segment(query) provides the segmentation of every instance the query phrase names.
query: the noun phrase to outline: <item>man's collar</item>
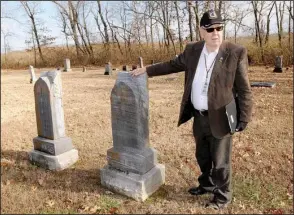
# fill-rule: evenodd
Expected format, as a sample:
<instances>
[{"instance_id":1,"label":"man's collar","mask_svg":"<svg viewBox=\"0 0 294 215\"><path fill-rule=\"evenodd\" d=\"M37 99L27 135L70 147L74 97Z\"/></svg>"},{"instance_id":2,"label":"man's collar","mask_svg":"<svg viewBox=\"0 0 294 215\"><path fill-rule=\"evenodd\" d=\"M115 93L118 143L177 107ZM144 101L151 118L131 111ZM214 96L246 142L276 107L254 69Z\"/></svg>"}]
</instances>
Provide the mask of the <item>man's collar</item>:
<instances>
[{"instance_id":1,"label":"man's collar","mask_svg":"<svg viewBox=\"0 0 294 215\"><path fill-rule=\"evenodd\" d=\"M217 52L218 54L219 48L216 50L212 52L208 53L207 47L205 42L204 45L203 50L204 54L208 55L212 53L214 53L216 56Z\"/></svg>"}]
</instances>

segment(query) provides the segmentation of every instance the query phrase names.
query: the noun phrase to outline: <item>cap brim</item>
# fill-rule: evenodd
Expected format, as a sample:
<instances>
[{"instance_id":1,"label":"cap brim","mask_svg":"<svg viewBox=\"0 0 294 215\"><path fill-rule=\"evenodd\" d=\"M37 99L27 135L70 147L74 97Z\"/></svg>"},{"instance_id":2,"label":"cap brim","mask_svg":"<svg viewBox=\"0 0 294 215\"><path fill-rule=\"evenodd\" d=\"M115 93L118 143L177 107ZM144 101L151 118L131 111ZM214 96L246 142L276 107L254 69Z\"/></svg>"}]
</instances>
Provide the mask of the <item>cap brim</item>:
<instances>
[{"instance_id":1,"label":"cap brim","mask_svg":"<svg viewBox=\"0 0 294 215\"><path fill-rule=\"evenodd\" d=\"M207 28L208 28L213 25L218 24L224 24L224 22L217 22L207 25L202 26L202 27Z\"/></svg>"}]
</instances>

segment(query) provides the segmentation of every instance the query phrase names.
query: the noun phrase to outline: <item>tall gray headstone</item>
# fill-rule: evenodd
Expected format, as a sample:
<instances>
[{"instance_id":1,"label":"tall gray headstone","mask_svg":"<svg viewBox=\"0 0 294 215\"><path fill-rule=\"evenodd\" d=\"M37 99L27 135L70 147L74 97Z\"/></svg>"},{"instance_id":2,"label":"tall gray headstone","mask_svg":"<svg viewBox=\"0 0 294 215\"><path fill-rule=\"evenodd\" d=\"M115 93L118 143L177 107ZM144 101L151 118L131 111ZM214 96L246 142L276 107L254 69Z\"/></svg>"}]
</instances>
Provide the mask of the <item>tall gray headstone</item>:
<instances>
[{"instance_id":1,"label":"tall gray headstone","mask_svg":"<svg viewBox=\"0 0 294 215\"><path fill-rule=\"evenodd\" d=\"M112 75L111 63L109 62L105 64L105 70L104 75Z\"/></svg>"},{"instance_id":2,"label":"tall gray headstone","mask_svg":"<svg viewBox=\"0 0 294 215\"><path fill-rule=\"evenodd\" d=\"M273 72L282 73L283 72L282 67L282 56L276 56L275 64L275 68L274 68Z\"/></svg>"},{"instance_id":3,"label":"tall gray headstone","mask_svg":"<svg viewBox=\"0 0 294 215\"><path fill-rule=\"evenodd\" d=\"M35 83L36 79L37 80L35 75L34 68L34 67L30 65L29 67L30 79L30 83Z\"/></svg>"},{"instance_id":4,"label":"tall gray headstone","mask_svg":"<svg viewBox=\"0 0 294 215\"><path fill-rule=\"evenodd\" d=\"M113 147L107 151L107 157L108 163L100 172L102 185L114 191L130 197L138 201L144 201L162 185L165 181L165 166L157 163L157 151L150 146L149 141L149 99L147 83L147 75L145 74L133 78L129 72L119 72L115 85L112 90L111 95L111 115L112 125Z\"/></svg>"},{"instance_id":5,"label":"tall gray headstone","mask_svg":"<svg viewBox=\"0 0 294 215\"><path fill-rule=\"evenodd\" d=\"M139 67L142 68L143 68L144 64L143 66L143 58L141 57L139 57Z\"/></svg>"},{"instance_id":6,"label":"tall gray headstone","mask_svg":"<svg viewBox=\"0 0 294 215\"><path fill-rule=\"evenodd\" d=\"M64 70L62 71L67 72L68 72L72 71L70 63L70 59L66 58L64 61Z\"/></svg>"},{"instance_id":7,"label":"tall gray headstone","mask_svg":"<svg viewBox=\"0 0 294 215\"><path fill-rule=\"evenodd\" d=\"M42 72L40 77L35 84L34 88L36 117L38 136L33 139L34 149L29 154L30 161L34 164L50 170L62 170L74 164L78 159L78 151L73 146L71 138L67 137L65 133L64 116L62 100L62 92L61 75L60 71L51 71L47 72Z\"/></svg>"}]
</instances>

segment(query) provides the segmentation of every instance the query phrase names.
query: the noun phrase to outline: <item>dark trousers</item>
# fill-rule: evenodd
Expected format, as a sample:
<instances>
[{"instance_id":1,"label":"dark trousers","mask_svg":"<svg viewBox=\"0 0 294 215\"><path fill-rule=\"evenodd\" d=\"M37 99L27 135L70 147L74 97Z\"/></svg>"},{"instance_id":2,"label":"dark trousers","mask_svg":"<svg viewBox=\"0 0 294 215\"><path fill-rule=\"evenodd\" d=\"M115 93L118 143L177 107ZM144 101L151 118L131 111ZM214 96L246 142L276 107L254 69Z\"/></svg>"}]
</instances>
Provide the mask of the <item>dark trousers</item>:
<instances>
[{"instance_id":1,"label":"dark trousers","mask_svg":"<svg viewBox=\"0 0 294 215\"><path fill-rule=\"evenodd\" d=\"M196 157L197 161L202 173L198 179L200 186L209 192L213 193L218 202L224 203L225 202L231 201L232 197L231 182L231 176L232 172L231 167L232 135L219 139L215 138L212 134L210 128L208 115L203 116L196 112L194 114L193 133L195 138L196 146Z\"/></svg>"}]
</instances>

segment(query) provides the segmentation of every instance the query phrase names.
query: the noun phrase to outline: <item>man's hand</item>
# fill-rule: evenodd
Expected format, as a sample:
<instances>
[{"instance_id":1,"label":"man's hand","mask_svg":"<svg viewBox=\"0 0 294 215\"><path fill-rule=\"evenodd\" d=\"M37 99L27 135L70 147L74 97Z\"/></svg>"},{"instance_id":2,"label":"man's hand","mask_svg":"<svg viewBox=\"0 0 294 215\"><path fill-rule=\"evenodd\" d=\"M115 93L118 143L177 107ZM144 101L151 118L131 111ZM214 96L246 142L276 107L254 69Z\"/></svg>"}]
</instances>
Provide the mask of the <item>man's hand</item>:
<instances>
[{"instance_id":1,"label":"man's hand","mask_svg":"<svg viewBox=\"0 0 294 215\"><path fill-rule=\"evenodd\" d=\"M240 121L237 125L235 131L238 132L242 131L246 128L247 124L247 122L244 122Z\"/></svg>"},{"instance_id":2,"label":"man's hand","mask_svg":"<svg viewBox=\"0 0 294 215\"><path fill-rule=\"evenodd\" d=\"M129 74L130 72L132 76L137 76L142 74L146 72L146 67L142 67L144 68L138 68L134 70L129 72Z\"/></svg>"}]
</instances>

